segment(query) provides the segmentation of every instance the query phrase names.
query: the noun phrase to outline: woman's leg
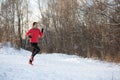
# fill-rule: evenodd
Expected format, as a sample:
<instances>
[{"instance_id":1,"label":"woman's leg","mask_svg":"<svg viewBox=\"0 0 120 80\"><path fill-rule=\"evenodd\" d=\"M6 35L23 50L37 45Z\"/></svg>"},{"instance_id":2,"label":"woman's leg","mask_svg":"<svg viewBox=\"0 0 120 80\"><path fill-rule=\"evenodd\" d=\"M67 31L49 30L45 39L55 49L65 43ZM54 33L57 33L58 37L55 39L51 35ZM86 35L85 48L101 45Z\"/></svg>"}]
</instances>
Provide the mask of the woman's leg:
<instances>
[{"instance_id":1,"label":"woman's leg","mask_svg":"<svg viewBox=\"0 0 120 80\"><path fill-rule=\"evenodd\" d=\"M33 58L38 52L39 54L40 49L36 43L34 46L34 48L35 50L33 54L32 53Z\"/></svg>"},{"instance_id":2,"label":"woman's leg","mask_svg":"<svg viewBox=\"0 0 120 80\"><path fill-rule=\"evenodd\" d=\"M34 59L34 57L40 50L40 49L37 44L38 43L31 43L32 48L33 50L32 49L32 54L30 58L29 62L31 65Z\"/></svg>"},{"instance_id":3,"label":"woman's leg","mask_svg":"<svg viewBox=\"0 0 120 80\"><path fill-rule=\"evenodd\" d=\"M35 44L36 43L31 43L32 51L32 53L29 60L29 64L33 64L32 63L34 59L33 53L34 54L36 49L34 48Z\"/></svg>"}]
</instances>

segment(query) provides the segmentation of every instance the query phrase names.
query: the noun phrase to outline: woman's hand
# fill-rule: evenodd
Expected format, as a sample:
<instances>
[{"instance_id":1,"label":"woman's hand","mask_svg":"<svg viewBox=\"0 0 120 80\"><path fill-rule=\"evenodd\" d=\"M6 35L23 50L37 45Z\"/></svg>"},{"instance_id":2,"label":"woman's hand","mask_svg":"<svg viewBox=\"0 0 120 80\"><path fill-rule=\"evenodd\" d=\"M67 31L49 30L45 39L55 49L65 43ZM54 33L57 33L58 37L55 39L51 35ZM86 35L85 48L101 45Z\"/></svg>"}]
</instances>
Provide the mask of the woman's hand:
<instances>
[{"instance_id":1,"label":"woman's hand","mask_svg":"<svg viewBox=\"0 0 120 80\"><path fill-rule=\"evenodd\" d=\"M31 34L30 36L29 34L28 38L32 38Z\"/></svg>"},{"instance_id":2,"label":"woman's hand","mask_svg":"<svg viewBox=\"0 0 120 80\"><path fill-rule=\"evenodd\" d=\"M44 29L42 27L41 31L43 34Z\"/></svg>"}]
</instances>

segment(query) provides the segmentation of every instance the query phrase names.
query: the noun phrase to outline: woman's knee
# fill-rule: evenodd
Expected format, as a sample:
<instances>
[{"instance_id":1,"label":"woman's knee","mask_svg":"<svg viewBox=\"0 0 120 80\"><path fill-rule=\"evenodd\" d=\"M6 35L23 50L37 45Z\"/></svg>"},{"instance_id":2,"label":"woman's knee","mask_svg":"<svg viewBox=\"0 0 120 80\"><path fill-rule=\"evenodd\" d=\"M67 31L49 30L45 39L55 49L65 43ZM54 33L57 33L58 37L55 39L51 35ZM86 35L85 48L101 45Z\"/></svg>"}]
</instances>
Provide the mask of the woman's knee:
<instances>
[{"instance_id":1,"label":"woman's knee","mask_svg":"<svg viewBox=\"0 0 120 80\"><path fill-rule=\"evenodd\" d=\"M40 53L40 48L38 49L39 51Z\"/></svg>"},{"instance_id":2,"label":"woman's knee","mask_svg":"<svg viewBox=\"0 0 120 80\"><path fill-rule=\"evenodd\" d=\"M37 51L38 52L40 52L40 48L38 46Z\"/></svg>"}]
</instances>

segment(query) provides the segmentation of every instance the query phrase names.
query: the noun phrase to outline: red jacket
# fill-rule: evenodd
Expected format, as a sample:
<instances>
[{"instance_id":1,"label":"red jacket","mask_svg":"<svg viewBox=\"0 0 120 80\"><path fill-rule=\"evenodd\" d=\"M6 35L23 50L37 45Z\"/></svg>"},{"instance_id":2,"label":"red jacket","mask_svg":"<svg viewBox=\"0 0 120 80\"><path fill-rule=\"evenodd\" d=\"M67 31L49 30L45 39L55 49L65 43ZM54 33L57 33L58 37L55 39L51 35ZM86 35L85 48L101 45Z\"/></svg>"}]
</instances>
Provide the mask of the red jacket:
<instances>
[{"instance_id":1,"label":"red jacket","mask_svg":"<svg viewBox=\"0 0 120 80\"><path fill-rule=\"evenodd\" d=\"M39 36L40 37L44 36L43 35L43 33L39 30L41 29L37 29L31 28L26 34L26 36L30 36L29 35L33 38L30 38L30 42L33 43L38 43Z\"/></svg>"}]
</instances>

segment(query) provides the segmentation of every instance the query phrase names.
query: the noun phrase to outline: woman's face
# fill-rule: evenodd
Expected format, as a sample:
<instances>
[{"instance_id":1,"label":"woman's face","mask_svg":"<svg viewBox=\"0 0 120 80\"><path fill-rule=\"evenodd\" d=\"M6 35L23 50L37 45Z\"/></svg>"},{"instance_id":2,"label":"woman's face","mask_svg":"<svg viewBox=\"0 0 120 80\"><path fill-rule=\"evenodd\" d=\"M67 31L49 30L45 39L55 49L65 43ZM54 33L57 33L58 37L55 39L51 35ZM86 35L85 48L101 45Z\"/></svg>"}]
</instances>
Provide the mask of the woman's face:
<instances>
[{"instance_id":1,"label":"woman's face","mask_svg":"<svg viewBox=\"0 0 120 80\"><path fill-rule=\"evenodd\" d=\"M37 23L33 26L36 30L38 28L38 24Z\"/></svg>"}]
</instances>

